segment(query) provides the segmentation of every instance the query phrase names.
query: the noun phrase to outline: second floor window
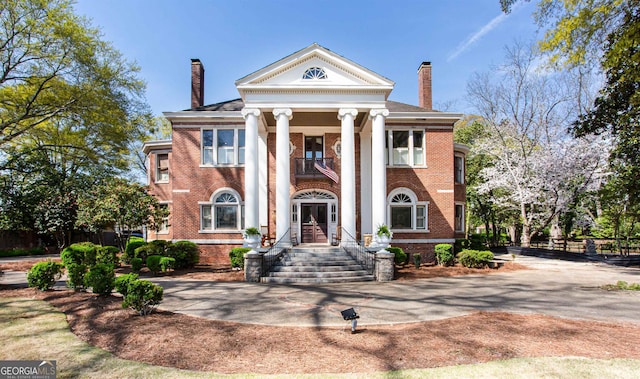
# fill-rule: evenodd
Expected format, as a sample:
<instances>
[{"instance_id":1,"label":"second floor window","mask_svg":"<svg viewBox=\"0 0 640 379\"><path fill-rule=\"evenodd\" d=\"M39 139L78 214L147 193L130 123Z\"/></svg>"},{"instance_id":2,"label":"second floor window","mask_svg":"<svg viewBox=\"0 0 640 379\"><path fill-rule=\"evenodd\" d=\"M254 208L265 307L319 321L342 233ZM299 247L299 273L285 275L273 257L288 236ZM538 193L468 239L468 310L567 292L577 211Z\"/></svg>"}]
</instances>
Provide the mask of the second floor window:
<instances>
[{"instance_id":1,"label":"second floor window","mask_svg":"<svg viewBox=\"0 0 640 379\"><path fill-rule=\"evenodd\" d=\"M390 166L422 166L425 164L424 149L424 131L420 130L392 130L388 132L386 141L387 151L387 160ZM390 156L388 149L389 145L392 147Z\"/></svg>"},{"instance_id":2,"label":"second floor window","mask_svg":"<svg viewBox=\"0 0 640 379\"><path fill-rule=\"evenodd\" d=\"M464 157L457 154L454 158L454 179L456 184L463 184L465 183L464 178Z\"/></svg>"},{"instance_id":3,"label":"second floor window","mask_svg":"<svg viewBox=\"0 0 640 379\"><path fill-rule=\"evenodd\" d=\"M245 133L244 129L206 129L202 131L202 165L241 165L245 163Z\"/></svg>"},{"instance_id":4,"label":"second floor window","mask_svg":"<svg viewBox=\"0 0 640 379\"><path fill-rule=\"evenodd\" d=\"M169 163L168 154L164 153L165 154L156 154L156 182L169 182Z\"/></svg>"}]
</instances>

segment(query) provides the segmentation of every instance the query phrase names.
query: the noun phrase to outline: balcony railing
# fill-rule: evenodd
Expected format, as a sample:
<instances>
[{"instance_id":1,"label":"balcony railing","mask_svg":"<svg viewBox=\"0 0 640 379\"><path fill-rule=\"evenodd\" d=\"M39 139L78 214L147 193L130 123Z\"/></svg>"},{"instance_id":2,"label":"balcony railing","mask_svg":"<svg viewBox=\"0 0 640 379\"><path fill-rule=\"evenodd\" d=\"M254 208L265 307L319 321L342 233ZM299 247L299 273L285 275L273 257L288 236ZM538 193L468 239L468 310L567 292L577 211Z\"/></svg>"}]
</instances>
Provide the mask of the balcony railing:
<instances>
[{"instance_id":1,"label":"balcony railing","mask_svg":"<svg viewBox=\"0 0 640 379\"><path fill-rule=\"evenodd\" d=\"M325 178L324 174L317 170L314 166L316 161L320 160L318 159L295 158L295 173L296 177L301 178ZM334 170L334 162L333 158L324 158L322 160L327 167Z\"/></svg>"}]
</instances>

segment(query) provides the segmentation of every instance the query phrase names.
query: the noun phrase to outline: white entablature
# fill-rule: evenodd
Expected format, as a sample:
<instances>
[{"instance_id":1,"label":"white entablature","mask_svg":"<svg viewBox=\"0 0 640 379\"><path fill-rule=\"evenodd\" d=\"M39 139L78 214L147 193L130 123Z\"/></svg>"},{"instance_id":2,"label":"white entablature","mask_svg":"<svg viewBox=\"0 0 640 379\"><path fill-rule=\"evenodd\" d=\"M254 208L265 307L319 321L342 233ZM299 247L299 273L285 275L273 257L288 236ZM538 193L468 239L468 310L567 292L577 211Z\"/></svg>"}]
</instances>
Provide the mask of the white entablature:
<instances>
[{"instance_id":1,"label":"white entablature","mask_svg":"<svg viewBox=\"0 0 640 379\"><path fill-rule=\"evenodd\" d=\"M268 108L278 104L287 104L291 107L312 108L330 107L339 104L354 104L370 107L383 106L394 86L394 82L363 67L315 43L310 46L259 70L236 81L236 86L245 105Z\"/></svg>"}]
</instances>

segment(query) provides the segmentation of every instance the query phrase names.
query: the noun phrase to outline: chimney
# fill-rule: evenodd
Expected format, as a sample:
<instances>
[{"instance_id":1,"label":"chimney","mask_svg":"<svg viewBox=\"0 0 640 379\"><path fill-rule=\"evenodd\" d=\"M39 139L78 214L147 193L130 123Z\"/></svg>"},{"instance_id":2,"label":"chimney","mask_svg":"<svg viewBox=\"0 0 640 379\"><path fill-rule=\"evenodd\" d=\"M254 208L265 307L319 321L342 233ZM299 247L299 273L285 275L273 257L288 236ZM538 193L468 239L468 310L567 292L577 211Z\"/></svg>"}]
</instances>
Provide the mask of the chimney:
<instances>
[{"instance_id":1,"label":"chimney","mask_svg":"<svg viewBox=\"0 0 640 379\"><path fill-rule=\"evenodd\" d=\"M204 67L199 59L191 59L191 109L203 106L204 104Z\"/></svg>"},{"instance_id":2,"label":"chimney","mask_svg":"<svg viewBox=\"0 0 640 379\"><path fill-rule=\"evenodd\" d=\"M418 89L419 93L419 106L428 110L432 110L432 71L430 62L423 62L420 66L418 70L418 77L419 85Z\"/></svg>"}]
</instances>

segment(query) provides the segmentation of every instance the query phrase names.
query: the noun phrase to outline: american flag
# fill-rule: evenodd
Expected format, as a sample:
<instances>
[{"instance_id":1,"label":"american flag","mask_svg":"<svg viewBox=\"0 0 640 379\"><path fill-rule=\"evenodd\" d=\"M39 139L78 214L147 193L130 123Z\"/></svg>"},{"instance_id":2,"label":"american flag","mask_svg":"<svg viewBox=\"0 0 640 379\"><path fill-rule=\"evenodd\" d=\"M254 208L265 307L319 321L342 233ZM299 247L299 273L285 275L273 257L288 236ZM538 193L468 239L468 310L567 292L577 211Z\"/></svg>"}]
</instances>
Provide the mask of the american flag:
<instances>
[{"instance_id":1,"label":"american flag","mask_svg":"<svg viewBox=\"0 0 640 379\"><path fill-rule=\"evenodd\" d=\"M336 183L339 183L339 178L337 174L337 173L327 166L324 162L320 160L316 160L314 164L315 169L319 171L327 177L331 179Z\"/></svg>"}]
</instances>

